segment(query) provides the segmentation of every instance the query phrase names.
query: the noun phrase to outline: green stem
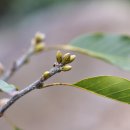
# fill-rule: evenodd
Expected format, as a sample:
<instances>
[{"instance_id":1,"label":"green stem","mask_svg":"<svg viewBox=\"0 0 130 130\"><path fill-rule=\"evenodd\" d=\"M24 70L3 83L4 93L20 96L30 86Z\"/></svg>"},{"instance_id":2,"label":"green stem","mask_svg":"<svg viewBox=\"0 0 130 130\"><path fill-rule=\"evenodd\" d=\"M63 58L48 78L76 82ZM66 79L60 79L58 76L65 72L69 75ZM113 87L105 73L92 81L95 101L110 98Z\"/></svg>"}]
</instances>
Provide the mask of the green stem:
<instances>
[{"instance_id":1,"label":"green stem","mask_svg":"<svg viewBox=\"0 0 130 130\"><path fill-rule=\"evenodd\" d=\"M58 50L60 49L63 50L68 50L76 52L83 54L86 54L86 52L76 47L74 47L70 45L67 45L63 44L65 45L60 45L50 46L46 46L44 51Z\"/></svg>"},{"instance_id":2,"label":"green stem","mask_svg":"<svg viewBox=\"0 0 130 130\"><path fill-rule=\"evenodd\" d=\"M72 84L66 83L51 83L53 84L48 84L43 86L43 88L45 88L53 86L62 86L60 85L69 86L74 86Z\"/></svg>"}]
</instances>

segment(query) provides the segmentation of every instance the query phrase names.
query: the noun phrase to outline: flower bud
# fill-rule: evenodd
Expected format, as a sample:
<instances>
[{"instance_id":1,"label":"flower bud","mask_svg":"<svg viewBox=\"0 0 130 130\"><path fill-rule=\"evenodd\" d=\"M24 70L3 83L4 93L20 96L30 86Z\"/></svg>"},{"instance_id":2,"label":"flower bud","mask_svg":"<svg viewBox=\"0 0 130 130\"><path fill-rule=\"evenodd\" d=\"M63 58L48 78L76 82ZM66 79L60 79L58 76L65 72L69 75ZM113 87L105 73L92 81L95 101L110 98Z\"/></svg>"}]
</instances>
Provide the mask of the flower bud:
<instances>
[{"instance_id":1,"label":"flower bud","mask_svg":"<svg viewBox=\"0 0 130 130\"><path fill-rule=\"evenodd\" d=\"M76 55L71 55L70 58L70 63L74 61L76 57Z\"/></svg>"},{"instance_id":2,"label":"flower bud","mask_svg":"<svg viewBox=\"0 0 130 130\"><path fill-rule=\"evenodd\" d=\"M63 58L62 62L63 66L64 64L68 64L70 61L70 53L66 53Z\"/></svg>"},{"instance_id":3,"label":"flower bud","mask_svg":"<svg viewBox=\"0 0 130 130\"><path fill-rule=\"evenodd\" d=\"M44 78L46 79L50 77L50 72L49 71L45 71L43 75Z\"/></svg>"},{"instance_id":4,"label":"flower bud","mask_svg":"<svg viewBox=\"0 0 130 130\"><path fill-rule=\"evenodd\" d=\"M62 55L61 51L58 50L56 54L56 58L58 63L61 63L62 61Z\"/></svg>"},{"instance_id":5,"label":"flower bud","mask_svg":"<svg viewBox=\"0 0 130 130\"><path fill-rule=\"evenodd\" d=\"M38 44L36 44L34 48L35 52L40 52L44 50L45 46L46 45L42 42Z\"/></svg>"},{"instance_id":6,"label":"flower bud","mask_svg":"<svg viewBox=\"0 0 130 130\"><path fill-rule=\"evenodd\" d=\"M35 42L38 43L43 42L41 41L45 40L45 35L39 32L37 32L34 39L35 39Z\"/></svg>"},{"instance_id":7,"label":"flower bud","mask_svg":"<svg viewBox=\"0 0 130 130\"><path fill-rule=\"evenodd\" d=\"M61 70L64 71L68 71L72 69L72 66L68 65L66 65L62 67Z\"/></svg>"}]
</instances>

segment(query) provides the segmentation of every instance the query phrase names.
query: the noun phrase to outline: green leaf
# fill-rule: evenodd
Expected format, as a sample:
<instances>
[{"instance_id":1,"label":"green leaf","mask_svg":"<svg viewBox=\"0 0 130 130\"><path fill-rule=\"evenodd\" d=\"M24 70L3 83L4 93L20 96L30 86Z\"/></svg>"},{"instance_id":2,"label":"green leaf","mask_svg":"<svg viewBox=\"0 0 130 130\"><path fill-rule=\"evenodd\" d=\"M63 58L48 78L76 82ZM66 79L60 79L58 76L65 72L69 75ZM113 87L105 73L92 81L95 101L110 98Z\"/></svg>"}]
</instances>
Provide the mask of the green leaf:
<instances>
[{"instance_id":1,"label":"green leaf","mask_svg":"<svg viewBox=\"0 0 130 130\"><path fill-rule=\"evenodd\" d=\"M95 33L93 34L85 35L78 38L70 42L70 45L67 47L71 50L77 51L91 56L97 58L104 60L117 66L126 70L130 70L130 36L122 35L109 35L101 33Z\"/></svg>"},{"instance_id":2,"label":"green leaf","mask_svg":"<svg viewBox=\"0 0 130 130\"><path fill-rule=\"evenodd\" d=\"M16 91L17 88L13 85L11 84L9 84L2 80L0 80L0 90L6 93L10 94L12 92Z\"/></svg>"},{"instance_id":3,"label":"green leaf","mask_svg":"<svg viewBox=\"0 0 130 130\"><path fill-rule=\"evenodd\" d=\"M130 82L129 80L118 77L110 76L98 76L100 77L96 77L85 79L73 84L72 85L76 87L82 88L89 91L106 97L116 100L126 103L130 104Z\"/></svg>"}]
</instances>

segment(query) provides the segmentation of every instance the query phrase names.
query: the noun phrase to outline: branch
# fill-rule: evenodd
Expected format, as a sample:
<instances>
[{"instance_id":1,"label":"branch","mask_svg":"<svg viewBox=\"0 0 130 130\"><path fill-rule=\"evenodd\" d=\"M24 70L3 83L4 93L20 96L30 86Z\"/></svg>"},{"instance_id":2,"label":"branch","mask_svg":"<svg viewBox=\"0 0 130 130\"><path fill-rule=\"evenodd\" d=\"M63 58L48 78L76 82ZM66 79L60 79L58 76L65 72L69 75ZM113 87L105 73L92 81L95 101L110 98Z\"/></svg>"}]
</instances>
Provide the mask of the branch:
<instances>
[{"instance_id":1,"label":"branch","mask_svg":"<svg viewBox=\"0 0 130 130\"><path fill-rule=\"evenodd\" d=\"M43 85L44 81L45 81L49 78L57 73L61 72L61 67L64 65L61 64L59 65L58 65L52 68L49 72L49 77L45 77L43 76L38 80L33 83L22 90L21 91L17 91L19 92L11 98L0 110L0 117L3 115L6 110L20 98L26 94L30 92L35 89L37 89L43 87Z\"/></svg>"},{"instance_id":2,"label":"branch","mask_svg":"<svg viewBox=\"0 0 130 130\"><path fill-rule=\"evenodd\" d=\"M37 53L42 51L44 49L44 45L43 41L45 40L45 36L44 35L40 33L36 33L36 34L32 41L31 45L25 54L19 58L19 59L14 62L11 68L11 70L10 68L7 72L6 71L0 79L6 81L19 69L24 65L27 63L28 63L29 60L31 56Z\"/></svg>"},{"instance_id":3,"label":"branch","mask_svg":"<svg viewBox=\"0 0 130 130\"><path fill-rule=\"evenodd\" d=\"M34 53L35 52L31 49L30 48L27 52L27 53L24 54L24 55L14 62L11 68L11 69L8 70L8 71L3 74L3 75L0 79L6 81L19 69L25 64L27 63L27 59L28 61L29 59Z\"/></svg>"},{"instance_id":4,"label":"branch","mask_svg":"<svg viewBox=\"0 0 130 130\"><path fill-rule=\"evenodd\" d=\"M54 64L53 68L48 71L44 72L44 73L40 79L35 81L35 82L25 88L20 91L19 91L8 100L5 105L2 106L0 110L0 118L3 115L6 110L20 98L26 94L30 92L35 89L45 88L44 87L44 85L43 85L45 81L57 73L61 72L62 71L67 71L71 70L72 67L69 65L68 64L74 61L76 56L74 55L70 55L70 53L66 53L62 58L62 53L59 51L57 51L56 58L57 59L57 63L55 64ZM47 87L46 85L45 87ZM49 85L48 86L49 88Z\"/></svg>"},{"instance_id":5,"label":"branch","mask_svg":"<svg viewBox=\"0 0 130 130\"><path fill-rule=\"evenodd\" d=\"M72 47L68 45L62 45L48 46L44 47L44 44L42 43L40 43L40 47L39 44L35 44L38 45L37 49L35 46L34 48L30 47L26 53L21 57L17 60L16 60L10 70L9 70L5 73L4 74L0 79L6 81L12 76L13 76L14 73L24 65L27 63L31 56L35 54L35 52L39 51L38 52L43 50L44 48L44 51L57 50L61 49L64 50L70 50L76 52L78 51L79 52L83 54L84 54L84 52L75 47Z\"/></svg>"}]
</instances>

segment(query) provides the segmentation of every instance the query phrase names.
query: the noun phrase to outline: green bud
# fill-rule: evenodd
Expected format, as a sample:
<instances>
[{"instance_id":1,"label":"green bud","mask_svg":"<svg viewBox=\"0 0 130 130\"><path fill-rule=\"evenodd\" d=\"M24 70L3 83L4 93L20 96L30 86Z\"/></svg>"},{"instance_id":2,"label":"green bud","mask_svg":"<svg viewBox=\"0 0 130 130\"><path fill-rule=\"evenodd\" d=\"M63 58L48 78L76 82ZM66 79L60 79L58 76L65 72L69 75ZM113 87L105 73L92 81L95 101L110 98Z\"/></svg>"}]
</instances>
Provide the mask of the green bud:
<instances>
[{"instance_id":1,"label":"green bud","mask_svg":"<svg viewBox=\"0 0 130 130\"><path fill-rule=\"evenodd\" d=\"M46 45L42 42L40 43L35 45L34 50L35 48L35 52L40 52L44 50L45 46Z\"/></svg>"},{"instance_id":2,"label":"green bud","mask_svg":"<svg viewBox=\"0 0 130 130\"><path fill-rule=\"evenodd\" d=\"M72 66L68 65L66 65L62 67L61 70L64 71L68 71L72 69Z\"/></svg>"},{"instance_id":3,"label":"green bud","mask_svg":"<svg viewBox=\"0 0 130 130\"><path fill-rule=\"evenodd\" d=\"M62 64L65 65L63 64L68 64L70 61L70 53L66 53L63 57Z\"/></svg>"},{"instance_id":4,"label":"green bud","mask_svg":"<svg viewBox=\"0 0 130 130\"><path fill-rule=\"evenodd\" d=\"M35 35L35 39L34 37L36 43L39 43L43 41L44 39L45 41L45 35L39 32L38 31Z\"/></svg>"},{"instance_id":5,"label":"green bud","mask_svg":"<svg viewBox=\"0 0 130 130\"><path fill-rule=\"evenodd\" d=\"M49 71L45 71L43 75L44 78L46 79L50 77L50 75Z\"/></svg>"},{"instance_id":6,"label":"green bud","mask_svg":"<svg viewBox=\"0 0 130 130\"><path fill-rule=\"evenodd\" d=\"M61 51L58 50L56 54L56 58L58 63L61 63L62 61L62 55Z\"/></svg>"},{"instance_id":7,"label":"green bud","mask_svg":"<svg viewBox=\"0 0 130 130\"><path fill-rule=\"evenodd\" d=\"M74 61L76 57L76 55L71 55L70 58L70 63Z\"/></svg>"}]
</instances>

